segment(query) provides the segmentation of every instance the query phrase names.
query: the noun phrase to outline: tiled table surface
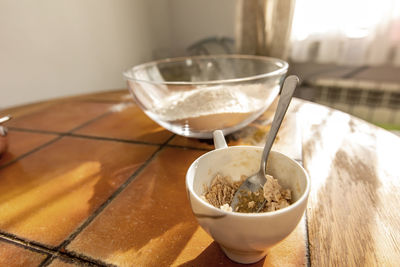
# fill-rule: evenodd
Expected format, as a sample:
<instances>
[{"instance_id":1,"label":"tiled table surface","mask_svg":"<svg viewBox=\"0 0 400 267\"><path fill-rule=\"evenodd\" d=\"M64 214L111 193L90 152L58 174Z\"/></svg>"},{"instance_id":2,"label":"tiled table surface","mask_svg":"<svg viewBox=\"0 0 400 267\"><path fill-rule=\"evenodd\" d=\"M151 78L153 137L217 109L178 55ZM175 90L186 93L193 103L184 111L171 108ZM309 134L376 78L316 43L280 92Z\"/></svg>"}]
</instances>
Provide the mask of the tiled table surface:
<instances>
[{"instance_id":1,"label":"tiled table surface","mask_svg":"<svg viewBox=\"0 0 400 267\"><path fill-rule=\"evenodd\" d=\"M127 91L116 91L58 100L1 111L0 115L11 113L15 118L7 124L9 128L9 151L0 158L0 266L78 266L83 265L120 266L240 266L226 258L215 242L200 228L191 212L184 185L185 172L193 160L213 148L212 142L175 136L151 121L130 99ZM337 265L366 264L394 264L400 261L399 234L393 230L400 225L399 215L393 211L399 209L399 166L391 158L400 158L400 138L341 112L294 99L278 137L274 148L302 161L312 180L312 190L306 216L288 238L270 250L267 257L252 266L300 266L307 265L324 266L328 263ZM227 137L229 145L247 144L263 145L275 106L243 130ZM384 205L391 209L382 211Z\"/></svg>"}]
</instances>

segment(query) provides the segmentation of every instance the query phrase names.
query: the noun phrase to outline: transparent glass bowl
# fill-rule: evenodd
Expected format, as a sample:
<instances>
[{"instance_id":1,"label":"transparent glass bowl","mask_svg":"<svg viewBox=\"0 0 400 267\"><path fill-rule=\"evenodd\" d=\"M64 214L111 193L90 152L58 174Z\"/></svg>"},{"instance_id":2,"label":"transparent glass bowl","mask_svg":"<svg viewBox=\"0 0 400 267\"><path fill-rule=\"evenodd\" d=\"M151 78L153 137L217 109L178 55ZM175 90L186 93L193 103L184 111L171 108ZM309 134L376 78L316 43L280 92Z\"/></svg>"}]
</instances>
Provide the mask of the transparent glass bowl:
<instances>
[{"instance_id":1,"label":"transparent glass bowl","mask_svg":"<svg viewBox=\"0 0 400 267\"><path fill-rule=\"evenodd\" d=\"M211 56L183 57L154 61L136 66L124 72L124 77L128 83L129 89L140 108L153 120L163 127L179 135L196 138L212 138L212 132L217 129L222 130L225 135L244 127L253 121L265 111L277 96L288 68L288 63L279 59L258 56L238 55L213 55Z\"/></svg>"}]
</instances>

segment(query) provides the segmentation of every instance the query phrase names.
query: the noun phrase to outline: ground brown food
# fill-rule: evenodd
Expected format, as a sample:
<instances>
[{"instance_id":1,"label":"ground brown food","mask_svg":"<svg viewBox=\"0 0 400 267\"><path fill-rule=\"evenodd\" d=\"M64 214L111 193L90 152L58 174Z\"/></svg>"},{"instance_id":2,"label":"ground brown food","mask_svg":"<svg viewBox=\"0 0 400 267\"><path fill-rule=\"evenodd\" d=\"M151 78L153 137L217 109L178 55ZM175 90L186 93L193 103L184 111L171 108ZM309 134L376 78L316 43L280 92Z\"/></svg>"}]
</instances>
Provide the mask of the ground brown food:
<instances>
[{"instance_id":1,"label":"ground brown food","mask_svg":"<svg viewBox=\"0 0 400 267\"><path fill-rule=\"evenodd\" d=\"M231 205L230 204L235 193L238 189L242 181L233 182L230 177L217 174L213 179L210 186L204 185L205 192L204 196L207 201L212 205L219 208L225 204Z\"/></svg>"},{"instance_id":2,"label":"ground brown food","mask_svg":"<svg viewBox=\"0 0 400 267\"><path fill-rule=\"evenodd\" d=\"M271 176L267 175L267 181L262 189L257 192L245 192L248 194L242 194L235 211L238 212L248 213L257 212L259 205L265 201L265 205L262 211L263 212L275 211L290 205L291 197L291 191L288 189L282 189L277 180ZM213 179L210 186L204 185L204 199L212 205L218 208L231 211L230 205L234 195L246 177L247 176L242 176L241 181L233 182L230 177L224 176L217 174Z\"/></svg>"}]
</instances>

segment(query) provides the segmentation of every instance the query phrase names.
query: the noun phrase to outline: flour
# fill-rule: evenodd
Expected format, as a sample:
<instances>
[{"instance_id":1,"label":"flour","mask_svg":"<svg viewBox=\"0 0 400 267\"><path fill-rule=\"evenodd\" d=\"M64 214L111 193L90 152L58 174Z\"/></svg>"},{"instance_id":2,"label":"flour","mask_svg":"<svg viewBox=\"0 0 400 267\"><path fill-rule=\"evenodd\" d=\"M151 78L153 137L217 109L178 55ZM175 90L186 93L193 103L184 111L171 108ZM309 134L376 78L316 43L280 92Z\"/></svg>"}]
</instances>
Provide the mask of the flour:
<instances>
[{"instance_id":1,"label":"flour","mask_svg":"<svg viewBox=\"0 0 400 267\"><path fill-rule=\"evenodd\" d=\"M266 89L265 85L257 84L251 85L225 86L221 85L203 88L199 88L189 91L178 92L163 101L160 106L153 109L153 112L162 119L166 121L174 121L189 118L193 118L215 114L228 113L250 113L261 109L264 105L270 94L273 89Z\"/></svg>"}]
</instances>

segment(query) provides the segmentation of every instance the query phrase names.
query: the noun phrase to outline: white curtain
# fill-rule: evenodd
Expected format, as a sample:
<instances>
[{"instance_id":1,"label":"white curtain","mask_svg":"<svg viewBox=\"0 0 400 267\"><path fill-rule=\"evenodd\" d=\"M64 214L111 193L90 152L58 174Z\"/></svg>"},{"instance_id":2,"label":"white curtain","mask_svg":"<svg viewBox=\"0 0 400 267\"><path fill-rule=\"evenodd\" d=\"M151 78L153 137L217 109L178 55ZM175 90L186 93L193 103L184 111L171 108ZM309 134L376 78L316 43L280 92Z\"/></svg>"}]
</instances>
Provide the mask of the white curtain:
<instances>
[{"instance_id":1,"label":"white curtain","mask_svg":"<svg viewBox=\"0 0 400 267\"><path fill-rule=\"evenodd\" d=\"M296 0L292 28L290 57L295 62L312 61L322 63L335 63L345 65L391 65L400 66L400 0Z\"/></svg>"}]
</instances>

